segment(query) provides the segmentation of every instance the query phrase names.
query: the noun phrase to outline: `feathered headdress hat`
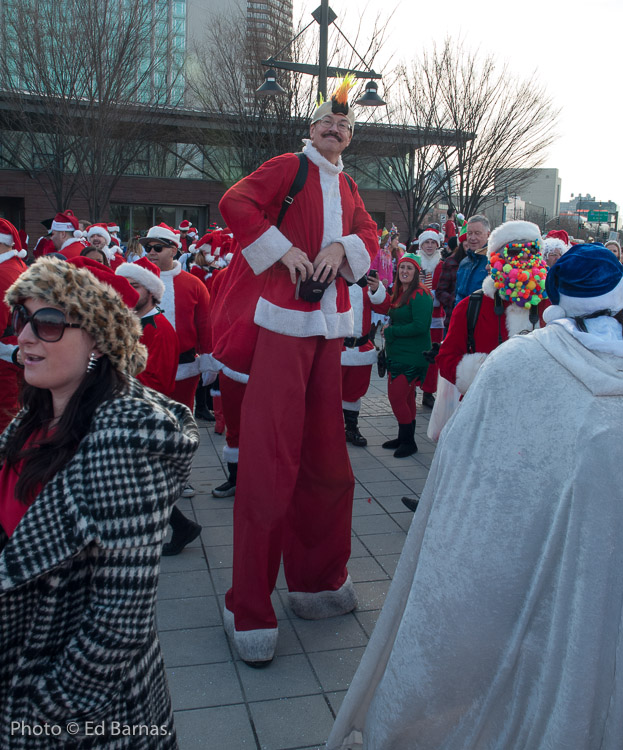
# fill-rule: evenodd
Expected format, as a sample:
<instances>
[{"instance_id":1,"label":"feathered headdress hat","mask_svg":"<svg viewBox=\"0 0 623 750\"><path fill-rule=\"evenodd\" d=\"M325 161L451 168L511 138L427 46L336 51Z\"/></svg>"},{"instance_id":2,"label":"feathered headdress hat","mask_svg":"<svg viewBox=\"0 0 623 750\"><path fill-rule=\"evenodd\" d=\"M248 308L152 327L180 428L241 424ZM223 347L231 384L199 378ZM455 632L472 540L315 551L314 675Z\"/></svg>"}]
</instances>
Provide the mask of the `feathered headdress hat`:
<instances>
[{"instance_id":1,"label":"feathered headdress hat","mask_svg":"<svg viewBox=\"0 0 623 750\"><path fill-rule=\"evenodd\" d=\"M351 133L354 129L355 119L353 111L348 102L348 95L356 80L353 74L348 74L339 80L339 85L328 101L321 101L312 116L311 124L315 123L327 115L336 114L344 115L347 119L351 127Z\"/></svg>"}]
</instances>

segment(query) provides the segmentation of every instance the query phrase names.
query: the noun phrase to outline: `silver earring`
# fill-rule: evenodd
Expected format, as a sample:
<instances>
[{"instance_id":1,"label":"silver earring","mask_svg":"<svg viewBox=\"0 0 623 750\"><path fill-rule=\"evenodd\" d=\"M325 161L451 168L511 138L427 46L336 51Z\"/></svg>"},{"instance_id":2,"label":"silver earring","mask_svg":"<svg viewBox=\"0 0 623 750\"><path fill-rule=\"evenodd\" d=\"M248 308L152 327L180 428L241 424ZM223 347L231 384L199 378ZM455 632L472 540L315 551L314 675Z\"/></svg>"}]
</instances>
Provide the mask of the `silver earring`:
<instances>
[{"instance_id":1,"label":"silver earring","mask_svg":"<svg viewBox=\"0 0 623 750\"><path fill-rule=\"evenodd\" d=\"M89 361L87 367L86 372L89 373L93 372L97 366L98 362L98 358L95 356L94 352L91 352L89 359Z\"/></svg>"}]
</instances>

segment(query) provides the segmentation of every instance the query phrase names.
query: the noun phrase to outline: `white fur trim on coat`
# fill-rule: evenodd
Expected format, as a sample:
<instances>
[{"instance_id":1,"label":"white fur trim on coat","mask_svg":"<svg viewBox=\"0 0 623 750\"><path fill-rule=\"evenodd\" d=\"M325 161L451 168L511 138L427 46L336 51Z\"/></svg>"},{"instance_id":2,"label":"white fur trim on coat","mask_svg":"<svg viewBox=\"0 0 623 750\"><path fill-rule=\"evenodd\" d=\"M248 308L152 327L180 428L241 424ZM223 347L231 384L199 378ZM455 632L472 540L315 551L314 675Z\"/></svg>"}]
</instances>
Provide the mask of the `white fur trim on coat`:
<instances>
[{"instance_id":1,"label":"white fur trim on coat","mask_svg":"<svg viewBox=\"0 0 623 750\"><path fill-rule=\"evenodd\" d=\"M257 325L277 333L297 337L322 336L328 339L348 337L352 335L353 325L353 314L352 309L342 313L324 311L323 309L311 311L298 311L277 306L264 298L260 297L255 310L254 321ZM335 294L334 285L331 285L326 291L321 301L323 307L329 292L333 289Z\"/></svg>"},{"instance_id":2,"label":"white fur trim on coat","mask_svg":"<svg viewBox=\"0 0 623 750\"><path fill-rule=\"evenodd\" d=\"M374 293L368 288L368 295L370 300L372 304L379 304L383 302L387 294L385 286L380 282L377 289Z\"/></svg>"},{"instance_id":3,"label":"white fur trim on coat","mask_svg":"<svg viewBox=\"0 0 623 750\"><path fill-rule=\"evenodd\" d=\"M508 243L515 241L537 241L542 244L541 231L537 225L531 222L523 221L516 221L510 220L499 226L492 231L489 237L487 245L487 257L490 258L493 253L498 251Z\"/></svg>"},{"instance_id":4,"label":"white fur trim on coat","mask_svg":"<svg viewBox=\"0 0 623 750\"><path fill-rule=\"evenodd\" d=\"M363 335L363 315L364 311L363 292L363 288L356 284L354 284L349 287L349 294L351 306L353 313L353 331L352 336L356 338L361 338Z\"/></svg>"},{"instance_id":5,"label":"white fur trim on coat","mask_svg":"<svg viewBox=\"0 0 623 750\"><path fill-rule=\"evenodd\" d=\"M322 591L314 593L304 592L288 592L288 599L290 606L296 615L303 619L322 619L341 615L350 612L357 607L357 597L349 574L343 585L336 591Z\"/></svg>"},{"instance_id":6,"label":"white fur trim on coat","mask_svg":"<svg viewBox=\"0 0 623 750\"><path fill-rule=\"evenodd\" d=\"M273 658L277 643L278 635L278 628L259 629L240 631L235 630L235 622L233 613L224 606L224 628L227 635L233 643L239 655L242 660L255 662L264 661L269 661Z\"/></svg>"},{"instance_id":7,"label":"white fur trim on coat","mask_svg":"<svg viewBox=\"0 0 623 750\"><path fill-rule=\"evenodd\" d=\"M340 266L339 271L340 275L348 281L354 283L363 276L368 271L370 264L370 257L361 238L358 235L352 234L344 237L338 237L335 241L341 243L344 248L346 257Z\"/></svg>"},{"instance_id":8,"label":"white fur trim on coat","mask_svg":"<svg viewBox=\"0 0 623 750\"><path fill-rule=\"evenodd\" d=\"M292 246L292 242L285 237L276 226L272 226L252 243L242 250L243 255L249 264L254 273L258 275L269 268L275 263L281 259Z\"/></svg>"},{"instance_id":9,"label":"white fur trim on coat","mask_svg":"<svg viewBox=\"0 0 623 750\"><path fill-rule=\"evenodd\" d=\"M225 444L223 448L223 460L229 463L238 463L239 459L239 447L231 447Z\"/></svg>"},{"instance_id":10,"label":"white fur trim on coat","mask_svg":"<svg viewBox=\"0 0 623 750\"><path fill-rule=\"evenodd\" d=\"M164 309L167 320L170 322L174 329L176 329L175 308L175 297L174 278L182 272L182 267L178 261L174 261L172 270L166 271L161 271L160 279L165 284L165 291L160 301L160 305Z\"/></svg>"},{"instance_id":11,"label":"white fur trim on coat","mask_svg":"<svg viewBox=\"0 0 623 750\"><path fill-rule=\"evenodd\" d=\"M464 355L457 366L456 371L456 380L455 385L461 394L465 394L475 378L478 371L484 362L488 355L485 353L478 352Z\"/></svg>"},{"instance_id":12,"label":"white fur trim on coat","mask_svg":"<svg viewBox=\"0 0 623 750\"><path fill-rule=\"evenodd\" d=\"M341 353L341 366L361 366L375 364L378 358L378 353L375 348L365 351L361 351L357 348L345 348Z\"/></svg>"},{"instance_id":13,"label":"white fur trim on coat","mask_svg":"<svg viewBox=\"0 0 623 750\"><path fill-rule=\"evenodd\" d=\"M200 374L199 363L198 357L192 362L179 364L178 367L175 380L177 381L184 380L189 378L194 377Z\"/></svg>"},{"instance_id":14,"label":"white fur trim on coat","mask_svg":"<svg viewBox=\"0 0 623 750\"><path fill-rule=\"evenodd\" d=\"M235 371L225 366L222 366L222 372L228 377L232 380L245 384L248 383L249 375L247 374Z\"/></svg>"},{"instance_id":15,"label":"white fur trim on coat","mask_svg":"<svg viewBox=\"0 0 623 750\"><path fill-rule=\"evenodd\" d=\"M361 407L361 399L359 399L355 402L342 401L342 409L345 410L354 411L359 412Z\"/></svg>"}]
</instances>

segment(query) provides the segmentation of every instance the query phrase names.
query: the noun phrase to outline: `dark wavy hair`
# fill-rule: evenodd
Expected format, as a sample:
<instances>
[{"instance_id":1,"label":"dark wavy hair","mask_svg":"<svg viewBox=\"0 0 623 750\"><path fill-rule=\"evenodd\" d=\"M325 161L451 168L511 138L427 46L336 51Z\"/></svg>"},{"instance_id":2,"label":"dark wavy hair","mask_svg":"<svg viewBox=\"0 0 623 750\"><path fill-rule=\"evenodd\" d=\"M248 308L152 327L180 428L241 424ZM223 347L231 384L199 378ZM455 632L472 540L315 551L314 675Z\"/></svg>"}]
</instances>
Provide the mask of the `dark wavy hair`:
<instances>
[{"instance_id":1,"label":"dark wavy hair","mask_svg":"<svg viewBox=\"0 0 623 750\"><path fill-rule=\"evenodd\" d=\"M51 480L71 459L76 452L81 441L89 431L94 413L101 404L113 398L127 383L126 378L114 368L106 356L101 356L93 372L87 373L67 404L57 424L50 428L54 416L53 411L52 396L49 390L35 387L24 383L20 400L25 412L7 446L5 460L8 466L14 466L23 461L15 491L17 499L26 506L32 503L41 487ZM35 434L37 439L28 443Z\"/></svg>"}]
</instances>

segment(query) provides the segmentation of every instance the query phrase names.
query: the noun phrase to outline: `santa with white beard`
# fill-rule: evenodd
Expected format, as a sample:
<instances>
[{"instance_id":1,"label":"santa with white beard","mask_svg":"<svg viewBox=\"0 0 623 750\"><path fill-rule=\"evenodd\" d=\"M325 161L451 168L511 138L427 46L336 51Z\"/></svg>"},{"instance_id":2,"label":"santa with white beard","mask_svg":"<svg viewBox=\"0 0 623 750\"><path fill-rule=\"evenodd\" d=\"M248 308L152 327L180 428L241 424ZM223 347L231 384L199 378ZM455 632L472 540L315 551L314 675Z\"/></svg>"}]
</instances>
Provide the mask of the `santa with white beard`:
<instances>
[{"instance_id":1,"label":"santa with white beard","mask_svg":"<svg viewBox=\"0 0 623 750\"><path fill-rule=\"evenodd\" d=\"M418 239L419 246L418 253L420 260L421 272L420 281L431 293L434 299L431 326L431 343L443 341L444 320L445 316L444 309L436 298L435 291L440 277L443 264L440 252L441 238L438 232L432 229L428 229L421 233ZM429 364L427 374L422 386L423 395L422 404L430 408L434 406L435 399L433 394L437 391L438 368L436 364Z\"/></svg>"}]
</instances>

